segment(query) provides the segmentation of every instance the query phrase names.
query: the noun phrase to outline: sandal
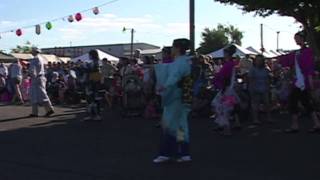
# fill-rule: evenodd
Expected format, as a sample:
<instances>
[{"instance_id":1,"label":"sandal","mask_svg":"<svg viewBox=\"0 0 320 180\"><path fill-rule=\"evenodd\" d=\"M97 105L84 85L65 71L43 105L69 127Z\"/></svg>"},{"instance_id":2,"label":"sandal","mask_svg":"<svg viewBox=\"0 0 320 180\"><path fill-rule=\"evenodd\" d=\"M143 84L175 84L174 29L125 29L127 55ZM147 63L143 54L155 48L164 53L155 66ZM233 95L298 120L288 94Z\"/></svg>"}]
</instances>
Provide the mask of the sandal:
<instances>
[{"instance_id":1,"label":"sandal","mask_svg":"<svg viewBox=\"0 0 320 180\"><path fill-rule=\"evenodd\" d=\"M240 125L236 125L238 126L234 126L232 129L232 130L241 131L242 130L242 126Z\"/></svg>"},{"instance_id":2,"label":"sandal","mask_svg":"<svg viewBox=\"0 0 320 180\"><path fill-rule=\"evenodd\" d=\"M295 129L296 128L288 128L290 129L286 129L285 128L284 133L291 134L299 133L300 132L299 128Z\"/></svg>"},{"instance_id":3,"label":"sandal","mask_svg":"<svg viewBox=\"0 0 320 180\"><path fill-rule=\"evenodd\" d=\"M218 127L214 127L213 130L213 131L218 132L220 132L224 130L224 128L222 127L216 126Z\"/></svg>"},{"instance_id":4,"label":"sandal","mask_svg":"<svg viewBox=\"0 0 320 180\"><path fill-rule=\"evenodd\" d=\"M33 114L29 114L31 115L27 116L27 118L38 117L40 116Z\"/></svg>"},{"instance_id":5,"label":"sandal","mask_svg":"<svg viewBox=\"0 0 320 180\"><path fill-rule=\"evenodd\" d=\"M262 125L262 122L260 121L255 121L251 124L258 126Z\"/></svg>"},{"instance_id":6,"label":"sandal","mask_svg":"<svg viewBox=\"0 0 320 180\"><path fill-rule=\"evenodd\" d=\"M320 127L314 127L309 130L308 131L308 132L313 134L320 133Z\"/></svg>"},{"instance_id":7,"label":"sandal","mask_svg":"<svg viewBox=\"0 0 320 180\"><path fill-rule=\"evenodd\" d=\"M232 137L234 135L230 132L220 132L220 135L224 137Z\"/></svg>"}]
</instances>

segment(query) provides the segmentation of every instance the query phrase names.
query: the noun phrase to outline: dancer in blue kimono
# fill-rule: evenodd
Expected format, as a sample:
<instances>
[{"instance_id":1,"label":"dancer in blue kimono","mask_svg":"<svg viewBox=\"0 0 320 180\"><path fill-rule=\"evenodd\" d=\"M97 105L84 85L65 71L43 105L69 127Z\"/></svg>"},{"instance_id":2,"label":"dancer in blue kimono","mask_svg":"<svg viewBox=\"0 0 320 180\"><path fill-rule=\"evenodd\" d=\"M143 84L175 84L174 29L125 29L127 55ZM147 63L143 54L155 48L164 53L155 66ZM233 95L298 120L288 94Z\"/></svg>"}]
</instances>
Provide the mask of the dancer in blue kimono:
<instances>
[{"instance_id":1,"label":"dancer in blue kimono","mask_svg":"<svg viewBox=\"0 0 320 180\"><path fill-rule=\"evenodd\" d=\"M162 97L163 114L161 123L163 131L162 141L160 147L160 152L157 158L152 161L155 163L162 163L170 161L174 159L178 162L187 162L191 161L191 157L189 153L189 140L188 117L192 107L184 101L186 99L183 86L180 84L185 84L184 79L190 76L191 72L191 63L192 65L191 57L186 55L186 51L189 49L190 43L188 39L176 39L173 43L173 48L174 62L167 64L159 64L155 66L155 71L157 83L157 89L160 93Z\"/></svg>"}]
</instances>

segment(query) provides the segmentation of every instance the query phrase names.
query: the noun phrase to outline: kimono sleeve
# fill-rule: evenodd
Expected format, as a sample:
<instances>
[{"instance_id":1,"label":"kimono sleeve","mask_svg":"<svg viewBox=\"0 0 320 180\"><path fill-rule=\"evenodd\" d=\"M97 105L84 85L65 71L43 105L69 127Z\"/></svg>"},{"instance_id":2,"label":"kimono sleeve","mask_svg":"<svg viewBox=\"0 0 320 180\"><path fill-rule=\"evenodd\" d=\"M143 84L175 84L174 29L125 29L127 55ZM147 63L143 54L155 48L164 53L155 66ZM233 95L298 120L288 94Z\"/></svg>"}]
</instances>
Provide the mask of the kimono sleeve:
<instances>
[{"instance_id":1,"label":"kimono sleeve","mask_svg":"<svg viewBox=\"0 0 320 180\"><path fill-rule=\"evenodd\" d=\"M279 64L283 67L293 67L294 65L295 54L294 53L290 53L290 54L279 57L278 60Z\"/></svg>"},{"instance_id":2,"label":"kimono sleeve","mask_svg":"<svg viewBox=\"0 0 320 180\"><path fill-rule=\"evenodd\" d=\"M167 80L164 85L164 87L168 87L172 86L176 84L185 76L190 73L190 68L191 70L190 64L187 63L182 60L178 60L180 61L176 61L177 63L170 64L170 66Z\"/></svg>"},{"instance_id":3,"label":"kimono sleeve","mask_svg":"<svg viewBox=\"0 0 320 180\"><path fill-rule=\"evenodd\" d=\"M304 61L301 62L301 63L303 74L307 76L314 75L314 68L315 70L313 59L313 54L312 49L308 48L309 49L304 50L302 57Z\"/></svg>"},{"instance_id":4,"label":"kimono sleeve","mask_svg":"<svg viewBox=\"0 0 320 180\"><path fill-rule=\"evenodd\" d=\"M29 73L31 76L32 77L37 77L37 74L36 63L34 59L30 62Z\"/></svg>"}]
</instances>

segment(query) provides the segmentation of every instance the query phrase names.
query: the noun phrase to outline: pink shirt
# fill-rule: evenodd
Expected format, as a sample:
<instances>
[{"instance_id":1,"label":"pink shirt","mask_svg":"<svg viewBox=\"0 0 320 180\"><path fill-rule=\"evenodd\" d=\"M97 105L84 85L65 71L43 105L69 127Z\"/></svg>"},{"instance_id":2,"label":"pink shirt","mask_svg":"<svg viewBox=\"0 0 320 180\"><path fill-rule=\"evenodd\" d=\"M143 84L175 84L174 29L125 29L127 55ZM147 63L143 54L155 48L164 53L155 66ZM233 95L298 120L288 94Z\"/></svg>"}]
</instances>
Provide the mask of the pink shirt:
<instances>
[{"instance_id":1,"label":"pink shirt","mask_svg":"<svg viewBox=\"0 0 320 180\"><path fill-rule=\"evenodd\" d=\"M309 76L314 75L314 69L315 69L313 52L311 48L302 48L301 50L300 57L298 60L299 65L303 75L304 75L306 87L308 88L310 87L309 80ZM278 62L284 67L289 67L294 69L295 67L295 60L296 52L294 52L280 57L279 56Z\"/></svg>"},{"instance_id":2,"label":"pink shirt","mask_svg":"<svg viewBox=\"0 0 320 180\"><path fill-rule=\"evenodd\" d=\"M163 59L162 63L163 62L165 64L172 63L173 61L173 59L170 59L166 58L168 59Z\"/></svg>"},{"instance_id":3,"label":"pink shirt","mask_svg":"<svg viewBox=\"0 0 320 180\"><path fill-rule=\"evenodd\" d=\"M222 68L221 69L216 75L213 82L216 88L218 89L222 89L224 85L224 83L227 79L231 79L233 70L234 68L237 64L238 63L231 60L229 60L224 63Z\"/></svg>"}]
</instances>

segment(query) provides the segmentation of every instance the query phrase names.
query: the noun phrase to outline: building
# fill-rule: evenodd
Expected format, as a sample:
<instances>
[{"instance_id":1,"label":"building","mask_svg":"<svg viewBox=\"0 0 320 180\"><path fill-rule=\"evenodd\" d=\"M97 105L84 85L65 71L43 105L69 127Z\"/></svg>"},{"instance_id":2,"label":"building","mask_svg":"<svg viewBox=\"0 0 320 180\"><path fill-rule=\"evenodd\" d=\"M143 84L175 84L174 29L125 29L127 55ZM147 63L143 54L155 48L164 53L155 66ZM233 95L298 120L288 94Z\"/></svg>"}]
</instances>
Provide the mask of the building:
<instances>
[{"instance_id":1,"label":"building","mask_svg":"<svg viewBox=\"0 0 320 180\"><path fill-rule=\"evenodd\" d=\"M131 44L129 43L127 44L113 44L107 45L109 44L103 45L99 45L81 46L63 47L45 48L41 49L42 53L49 54L53 54L60 57L69 57L74 58L82 55L87 53L91 50L94 49L98 49L116 57L130 57L131 53ZM133 54L134 54L136 50L145 50L160 49L160 47L153 45L145 43L134 43L133 46Z\"/></svg>"},{"instance_id":2,"label":"building","mask_svg":"<svg viewBox=\"0 0 320 180\"><path fill-rule=\"evenodd\" d=\"M0 62L5 63L11 63L17 60L16 58L8 54L1 52L0 53Z\"/></svg>"}]
</instances>

